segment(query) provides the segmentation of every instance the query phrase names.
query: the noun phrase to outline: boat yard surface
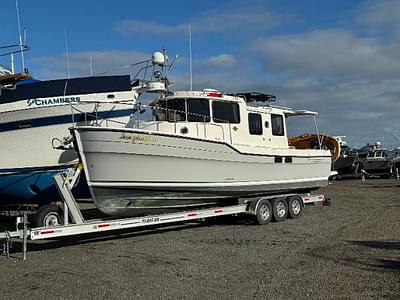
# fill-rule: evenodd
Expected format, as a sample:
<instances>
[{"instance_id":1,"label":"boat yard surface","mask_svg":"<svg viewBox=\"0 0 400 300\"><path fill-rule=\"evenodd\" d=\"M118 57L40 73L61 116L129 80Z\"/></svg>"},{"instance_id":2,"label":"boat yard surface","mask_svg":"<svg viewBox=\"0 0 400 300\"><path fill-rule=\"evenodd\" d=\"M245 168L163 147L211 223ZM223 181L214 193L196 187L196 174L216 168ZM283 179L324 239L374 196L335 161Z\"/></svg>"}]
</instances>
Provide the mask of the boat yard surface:
<instances>
[{"instance_id":1,"label":"boat yard surface","mask_svg":"<svg viewBox=\"0 0 400 300\"><path fill-rule=\"evenodd\" d=\"M0 255L0 292L3 299L33 299L45 296L57 299L201 299L229 299L338 298L379 298L400 299L400 181L393 179L372 179L365 182L358 180L335 181L321 191L332 198L332 206L326 207L319 205L307 206L299 219L269 224L264 226L252 225L247 220L226 217L221 219L141 230L120 232L114 234L66 238L52 241L32 241L28 243L27 261L23 262L21 253L15 251L10 259ZM14 241L13 249L18 250L21 245Z\"/></svg>"}]
</instances>

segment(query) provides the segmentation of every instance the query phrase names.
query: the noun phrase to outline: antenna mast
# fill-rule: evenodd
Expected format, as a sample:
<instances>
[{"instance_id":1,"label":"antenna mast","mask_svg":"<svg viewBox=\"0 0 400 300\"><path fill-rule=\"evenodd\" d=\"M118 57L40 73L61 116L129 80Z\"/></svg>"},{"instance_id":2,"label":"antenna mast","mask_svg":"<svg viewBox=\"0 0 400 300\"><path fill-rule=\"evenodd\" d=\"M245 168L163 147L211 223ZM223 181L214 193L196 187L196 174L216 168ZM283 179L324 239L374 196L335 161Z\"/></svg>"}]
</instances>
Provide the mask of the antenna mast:
<instances>
[{"instance_id":1,"label":"antenna mast","mask_svg":"<svg viewBox=\"0 0 400 300\"><path fill-rule=\"evenodd\" d=\"M67 34L66 30L64 30L65 42L66 54L67 70L67 77L69 80L70 76L70 67L69 56L68 47L67 38Z\"/></svg>"},{"instance_id":2,"label":"antenna mast","mask_svg":"<svg viewBox=\"0 0 400 300\"><path fill-rule=\"evenodd\" d=\"M89 59L90 67L90 74L93 78L93 67L92 56L90 56L90 61Z\"/></svg>"},{"instance_id":3,"label":"antenna mast","mask_svg":"<svg viewBox=\"0 0 400 300\"><path fill-rule=\"evenodd\" d=\"M190 91L192 91L192 80L193 82L192 75L192 39L191 26L189 23L189 69L190 87Z\"/></svg>"},{"instance_id":4,"label":"antenna mast","mask_svg":"<svg viewBox=\"0 0 400 300\"><path fill-rule=\"evenodd\" d=\"M21 27L20 23L19 8L18 4L18 0L16 0L16 8L17 18L19 34L19 44L21 55L22 64L23 72L27 71L25 69L24 49L22 41Z\"/></svg>"}]
</instances>

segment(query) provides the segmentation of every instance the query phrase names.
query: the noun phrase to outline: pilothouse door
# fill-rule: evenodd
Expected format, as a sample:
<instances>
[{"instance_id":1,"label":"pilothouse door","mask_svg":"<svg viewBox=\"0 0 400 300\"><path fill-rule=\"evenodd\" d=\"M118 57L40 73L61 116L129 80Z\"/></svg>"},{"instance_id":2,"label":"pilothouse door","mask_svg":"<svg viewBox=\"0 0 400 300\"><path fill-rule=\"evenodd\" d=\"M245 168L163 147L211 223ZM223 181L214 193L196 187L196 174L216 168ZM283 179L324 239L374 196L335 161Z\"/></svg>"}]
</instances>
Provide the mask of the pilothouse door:
<instances>
[{"instance_id":1,"label":"pilothouse door","mask_svg":"<svg viewBox=\"0 0 400 300\"><path fill-rule=\"evenodd\" d=\"M223 130L224 139L225 141L233 144L241 142L239 141L243 138L244 130L243 126L241 126L241 118L240 107L238 103L229 101L213 100L212 105L213 121L217 126L221 126Z\"/></svg>"}]
</instances>

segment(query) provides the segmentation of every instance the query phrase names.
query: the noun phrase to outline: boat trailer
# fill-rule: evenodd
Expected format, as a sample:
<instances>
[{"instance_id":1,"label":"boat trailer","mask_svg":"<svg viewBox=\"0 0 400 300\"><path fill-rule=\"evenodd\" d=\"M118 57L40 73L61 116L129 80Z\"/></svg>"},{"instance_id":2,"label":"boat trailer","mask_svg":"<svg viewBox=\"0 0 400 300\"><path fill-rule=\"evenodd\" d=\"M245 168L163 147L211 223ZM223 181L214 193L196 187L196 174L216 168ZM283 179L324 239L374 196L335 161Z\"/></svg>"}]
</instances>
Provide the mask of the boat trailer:
<instances>
[{"instance_id":1,"label":"boat trailer","mask_svg":"<svg viewBox=\"0 0 400 300\"><path fill-rule=\"evenodd\" d=\"M78 204L71 191L82 169L77 169L72 177L70 172L56 174L53 179L63 200L63 224L47 227L28 228L28 219L26 213L22 216L16 218L16 225L15 230L0 232L0 239L3 243L2 253L9 257L13 239L17 239L22 240L22 244L23 260L26 260L27 246L27 240L51 239L76 235L90 234L165 224L184 222L228 215L248 214L253 216L256 223L261 225L269 223L273 219L276 221L284 221L286 217L295 218L299 217L302 213L303 207L307 204L313 204L319 202L326 206L330 206L330 199L321 194L316 195L306 194L284 194L254 197L250 198L239 198L238 204L227 206L206 208L194 210L154 215L148 215L140 217L128 217L116 219L99 219L85 220L82 214Z\"/></svg>"}]
</instances>

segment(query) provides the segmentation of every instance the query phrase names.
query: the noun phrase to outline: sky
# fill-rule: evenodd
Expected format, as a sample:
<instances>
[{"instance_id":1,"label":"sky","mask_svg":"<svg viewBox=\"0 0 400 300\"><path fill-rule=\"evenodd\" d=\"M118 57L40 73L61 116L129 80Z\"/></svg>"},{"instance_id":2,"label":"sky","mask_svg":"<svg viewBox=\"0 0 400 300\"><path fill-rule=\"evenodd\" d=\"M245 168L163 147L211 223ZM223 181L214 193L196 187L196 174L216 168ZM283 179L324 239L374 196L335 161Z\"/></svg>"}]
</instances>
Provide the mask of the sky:
<instances>
[{"instance_id":1,"label":"sky","mask_svg":"<svg viewBox=\"0 0 400 300\"><path fill-rule=\"evenodd\" d=\"M98 74L149 58L153 52L166 49L171 60L178 53L178 58L174 67L170 72L170 78L175 82L171 90L189 89L189 23L192 31L193 89L213 88L226 92L257 91L277 95L277 104L295 108L317 111L319 131L331 135L345 136L350 146L358 147L379 141L388 148L400 146L400 121L400 0L363 1L359 0L301 0L253 0L152 1L116 0L112 1L78 0L18 0L22 28L26 28L27 43L31 49L25 53L25 64L37 79L51 79L67 77L66 40L68 47L71 77L90 76L90 57L93 73ZM18 44L18 27L14 0L0 0L0 20L0 45ZM313 132L312 121L292 122L290 133ZM0 57L0 64L10 66L10 57ZM117 72L134 74L135 70L125 69ZM21 69L20 57L16 57L16 68Z\"/></svg>"}]
</instances>

